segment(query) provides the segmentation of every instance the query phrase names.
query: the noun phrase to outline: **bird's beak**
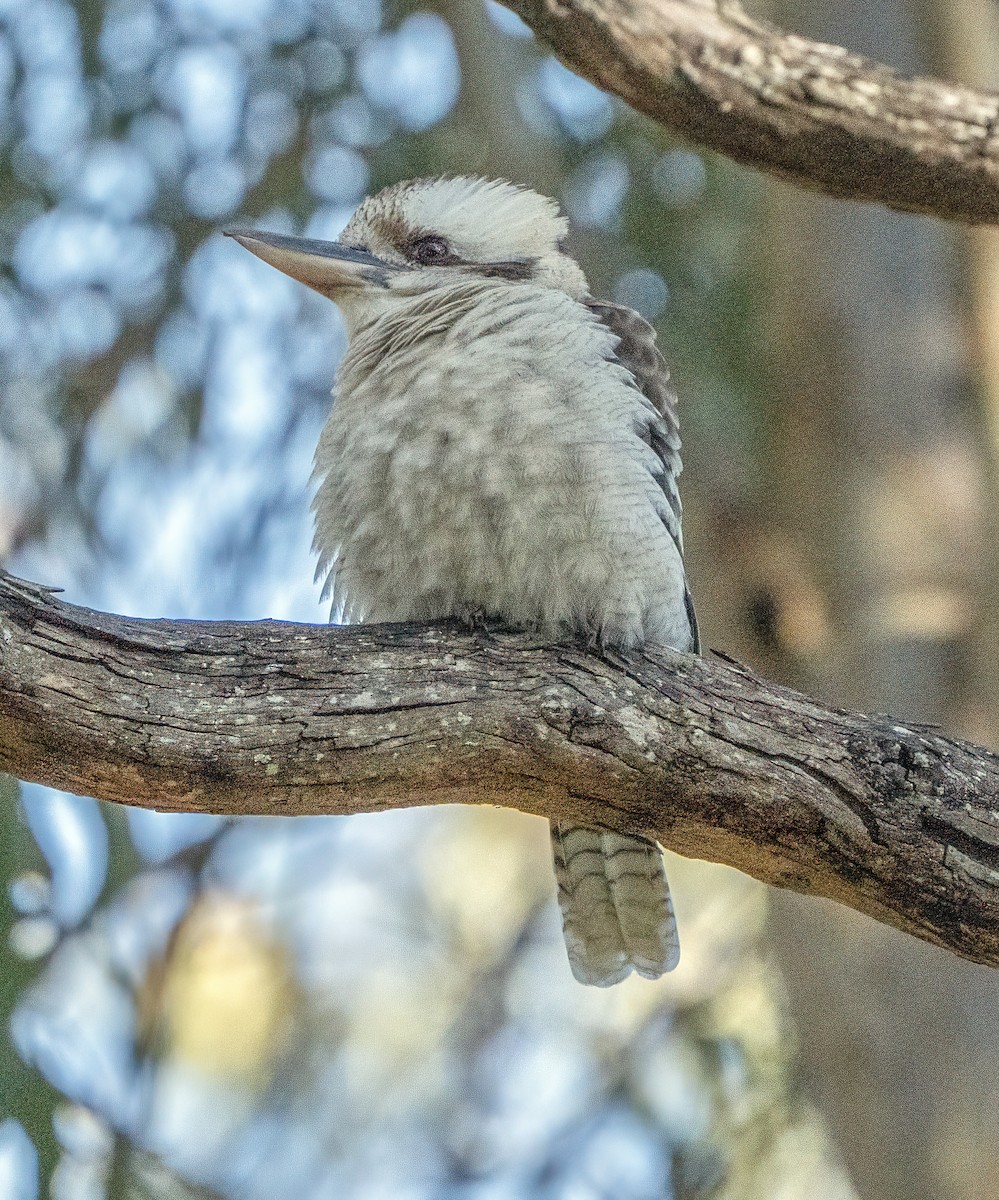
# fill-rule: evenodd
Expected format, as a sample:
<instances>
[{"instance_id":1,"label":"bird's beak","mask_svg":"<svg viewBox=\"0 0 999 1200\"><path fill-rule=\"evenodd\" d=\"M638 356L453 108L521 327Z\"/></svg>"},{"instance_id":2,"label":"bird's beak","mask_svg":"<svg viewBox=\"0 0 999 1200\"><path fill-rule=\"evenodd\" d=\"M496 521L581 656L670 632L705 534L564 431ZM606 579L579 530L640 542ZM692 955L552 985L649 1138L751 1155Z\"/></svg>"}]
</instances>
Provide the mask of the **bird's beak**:
<instances>
[{"instance_id":1,"label":"bird's beak","mask_svg":"<svg viewBox=\"0 0 999 1200\"><path fill-rule=\"evenodd\" d=\"M399 268L362 249L337 243L241 228L224 231L258 257L291 277L332 298L342 289L369 286L387 286L389 276Z\"/></svg>"}]
</instances>

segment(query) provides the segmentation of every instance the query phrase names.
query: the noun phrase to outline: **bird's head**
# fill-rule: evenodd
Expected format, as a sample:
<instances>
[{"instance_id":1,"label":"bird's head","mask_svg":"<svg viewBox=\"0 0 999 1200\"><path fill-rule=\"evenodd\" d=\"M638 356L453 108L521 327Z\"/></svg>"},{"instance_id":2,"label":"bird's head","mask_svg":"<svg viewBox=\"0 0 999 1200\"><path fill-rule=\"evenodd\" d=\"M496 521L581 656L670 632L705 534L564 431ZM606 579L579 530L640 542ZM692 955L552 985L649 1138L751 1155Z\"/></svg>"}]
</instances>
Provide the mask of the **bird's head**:
<instances>
[{"instance_id":1,"label":"bird's head","mask_svg":"<svg viewBox=\"0 0 999 1200\"><path fill-rule=\"evenodd\" d=\"M227 233L265 261L337 302L351 325L364 321L399 300L478 281L527 282L563 291L577 300L587 294L587 282L577 263L561 249L568 225L554 201L508 182L465 177L412 181L396 184L363 201L337 240L330 242L239 228Z\"/></svg>"}]
</instances>

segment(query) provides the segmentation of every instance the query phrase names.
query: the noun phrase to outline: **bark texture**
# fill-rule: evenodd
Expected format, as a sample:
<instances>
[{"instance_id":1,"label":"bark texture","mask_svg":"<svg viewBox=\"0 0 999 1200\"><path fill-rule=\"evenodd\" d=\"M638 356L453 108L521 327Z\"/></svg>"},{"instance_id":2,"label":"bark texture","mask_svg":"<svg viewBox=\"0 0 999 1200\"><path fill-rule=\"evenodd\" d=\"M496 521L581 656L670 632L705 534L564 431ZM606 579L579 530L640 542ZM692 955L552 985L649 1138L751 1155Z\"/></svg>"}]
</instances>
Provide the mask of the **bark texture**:
<instances>
[{"instance_id":1,"label":"bark texture","mask_svg":"<svg viewBox=\"0 0 999 1200\"><path fill-rule=\"evenodd\" d=\"M681 854L728 863L779 887L829 897L977 961L999 965L999 756L927 729L834 709L756 677L736 664L674 653L618 659L540 642L525 633L474 633L456 625L313 626L277 623L149 621L108 615L66 604L39 587L0 574L0 768L21 778L122 803L166 810L232 814L343 814L423 804L489 802L552 818L649 836Z\"/></svg>"},{"instance_id":2,"label":"bark texture","mask_svg":"<svg viewBox=\"0 0 999 1200\"><path fill-rule=\"evenodd\" d=\"M929 78L903 78L884 65L837 46L810 41L749 18L736 3L707 0L503 0L568 67L646 115L707 148L833 196L876 202L898 209L973 223L999 223L999 95Z\"/></svg>"}]
</instances>

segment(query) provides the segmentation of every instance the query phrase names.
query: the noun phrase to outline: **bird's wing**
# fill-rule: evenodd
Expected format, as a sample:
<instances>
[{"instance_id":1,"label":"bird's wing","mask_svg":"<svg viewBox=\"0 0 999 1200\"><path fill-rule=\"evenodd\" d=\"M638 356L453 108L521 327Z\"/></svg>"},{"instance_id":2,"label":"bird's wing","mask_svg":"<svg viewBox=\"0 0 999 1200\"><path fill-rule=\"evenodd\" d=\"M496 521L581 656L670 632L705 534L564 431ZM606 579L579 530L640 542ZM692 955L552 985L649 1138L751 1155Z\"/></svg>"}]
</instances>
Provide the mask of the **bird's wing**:
<instances>
[{"instance_id":1,"label":"bird's wing","mask_svg":"<svg viewBox=\"0 0 999 1200\"><path fill-rule=\"evenodd\" d=\"M661 518L682 556L683 552L682 523L682 507L677 482L682 466L676 393L671 383L668 366L656 343L656 332L646 320L630 308L589 298L585 305L618 339L615 355L618 361L631 375L636 385L652 406L651 418L636 431L663 465L656 477L668 502ZM699 649L696 618L689 590L685 594L685 602L692 629L695 650Z\"/></svg>"}]
</instances>

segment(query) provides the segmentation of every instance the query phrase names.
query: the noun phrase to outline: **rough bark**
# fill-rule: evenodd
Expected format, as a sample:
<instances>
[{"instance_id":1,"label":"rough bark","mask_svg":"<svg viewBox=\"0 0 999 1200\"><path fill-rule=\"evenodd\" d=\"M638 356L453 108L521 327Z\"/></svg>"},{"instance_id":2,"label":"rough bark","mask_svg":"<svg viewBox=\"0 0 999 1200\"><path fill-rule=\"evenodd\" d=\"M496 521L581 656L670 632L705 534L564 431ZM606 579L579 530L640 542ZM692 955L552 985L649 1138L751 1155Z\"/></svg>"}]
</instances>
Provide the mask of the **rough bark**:
<instances>
[{"instance_id":1,"label":"rough bark","mask_svg":"<svg viewBox=\"0 0 999 1200\"><path fill-rule=\"evenodd\" d=\"M233 814L342 814L424 804L486 802L651 836L682 854L731 864L769 883L836 900L977 961L999 965L999 756L927 729L832 709L725 662L674 653L617 658L541 643L525 633L475 633L456 625L311 626L272 622L149 621L109 615L67 605L36 586L0 575L0 768L22 778L118 802L166 810Z\"/></svg>"},{"instance_id":2,"label":"rough bark","mask_svg":"<svg viewBox=\"0 0 999 1200\"><path fill-rule=\"evenodd\" d=\"M903 78L884 65L837 46L811 41L751 19L734 3L706 0L502 0L574 71L660 123L711 149L794 182L839 197L876 202L898 209L973 223L999 223L999 95L929 78Z\"/></svg>"}]
</instances>

